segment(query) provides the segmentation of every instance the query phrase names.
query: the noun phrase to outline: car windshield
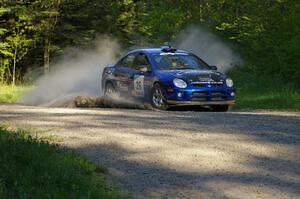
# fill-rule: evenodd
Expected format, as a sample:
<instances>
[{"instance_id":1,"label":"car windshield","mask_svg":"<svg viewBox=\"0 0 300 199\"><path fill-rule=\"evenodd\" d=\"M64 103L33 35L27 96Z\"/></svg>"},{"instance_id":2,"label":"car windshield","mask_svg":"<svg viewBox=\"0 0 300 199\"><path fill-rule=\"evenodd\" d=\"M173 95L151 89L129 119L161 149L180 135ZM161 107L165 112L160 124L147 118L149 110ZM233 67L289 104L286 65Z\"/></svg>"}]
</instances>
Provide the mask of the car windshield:
<instances>
[{"instance_id":1,"label":"car windshield","mask_svg":"<svg viewBox=\"0 0 300 199\"><path fill-rule=\"evenodd\" d=\"M185 53L161 53L159 54L155 54L154 53L153 58L159 70L174 70L178 69L183 70L190 69L205 70L209 70L210 68L206 63L197 57L193 55Z\"/></svg>"}]
</instances>

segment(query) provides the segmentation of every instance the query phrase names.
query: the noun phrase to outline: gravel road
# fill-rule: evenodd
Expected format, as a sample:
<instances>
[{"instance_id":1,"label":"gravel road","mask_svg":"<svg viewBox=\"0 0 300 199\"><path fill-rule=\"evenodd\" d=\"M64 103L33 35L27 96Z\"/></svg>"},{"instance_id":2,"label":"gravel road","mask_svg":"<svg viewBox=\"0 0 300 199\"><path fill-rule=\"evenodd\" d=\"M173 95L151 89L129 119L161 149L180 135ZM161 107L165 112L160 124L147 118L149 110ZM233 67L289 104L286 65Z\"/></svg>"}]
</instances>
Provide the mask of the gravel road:
<instances>
[{"instance_id":1,"label":"gravel road","mask_svg":"<svg viewBox=\"0 0 300 199\"><path fill-rule=\"evenodd\" d=\"M0 105L0 122L6 121L14 126L42 129L46 133L58 134L62 139L61 144L88 156L92 160L108 167L109 171L108 177L111 182L136 198L261 198L300 198L300 114L294 113L260 113L234 112L224 113L202 112L165 112L145 110L121 109L86 109L46 108L15 105Z\"/></svg>"}]
</instances>

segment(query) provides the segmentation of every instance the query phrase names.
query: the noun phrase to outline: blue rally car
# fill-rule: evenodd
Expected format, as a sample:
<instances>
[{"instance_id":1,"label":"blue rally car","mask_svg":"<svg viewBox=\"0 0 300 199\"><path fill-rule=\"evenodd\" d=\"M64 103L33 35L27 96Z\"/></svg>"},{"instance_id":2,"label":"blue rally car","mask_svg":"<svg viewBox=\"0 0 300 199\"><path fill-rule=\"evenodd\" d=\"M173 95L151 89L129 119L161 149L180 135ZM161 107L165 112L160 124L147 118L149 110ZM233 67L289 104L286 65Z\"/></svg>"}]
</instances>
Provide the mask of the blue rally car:
<instances>
[{"instance_id":1,"label":"blue rally car","mask_svg":"<svg viewBox=\"0 0 300 199\"><path fill-rule=\"evenodd\" d=\"M230 105L235 104L235 89L232 80L222 73L217 71L217 67L209 65L195 55L191 53L173 48L169 46L164 46L160 48L144 49L133 50L114 65L104 68L102 76L102 88L106 97L111 98L118 96L124 99L133 98L145 103L150 102L154 109L166 110L171 106L193 105L202 106L209 106L215 111L227 111Z\"/></svg>"}]
</instances>

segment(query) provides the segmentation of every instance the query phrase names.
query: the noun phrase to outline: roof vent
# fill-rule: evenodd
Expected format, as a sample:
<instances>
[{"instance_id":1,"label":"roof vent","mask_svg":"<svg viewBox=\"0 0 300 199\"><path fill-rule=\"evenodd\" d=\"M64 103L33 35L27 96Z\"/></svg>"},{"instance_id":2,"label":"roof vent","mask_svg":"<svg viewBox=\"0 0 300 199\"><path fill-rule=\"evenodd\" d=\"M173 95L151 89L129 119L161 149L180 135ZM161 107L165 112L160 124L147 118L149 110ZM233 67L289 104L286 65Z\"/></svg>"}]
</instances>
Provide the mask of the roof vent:
<instances>
[{"instance_id":1,"label":"roof vent","mask_svg":"<svg viewBox=\"0 0 300 199\"><path fill-rule=\"evenodd\" d=\"M174 52L178 49L176 49L170 46L161 46L161 50L164 52Z\"/></svg>"}]
</instances>

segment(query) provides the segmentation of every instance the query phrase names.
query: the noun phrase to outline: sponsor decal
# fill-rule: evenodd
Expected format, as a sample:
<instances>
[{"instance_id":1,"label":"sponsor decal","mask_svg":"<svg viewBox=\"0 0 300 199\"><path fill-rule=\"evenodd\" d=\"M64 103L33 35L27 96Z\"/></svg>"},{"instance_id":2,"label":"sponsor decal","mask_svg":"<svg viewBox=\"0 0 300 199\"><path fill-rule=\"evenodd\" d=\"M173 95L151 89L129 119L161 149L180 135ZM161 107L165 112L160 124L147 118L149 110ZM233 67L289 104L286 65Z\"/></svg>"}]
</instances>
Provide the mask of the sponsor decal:
<instances>
[{"instance_id":1,"label":"sponsor decal","mask_svg":"<svg viewBox=\"0 0 300 199\"><path fill-rule=\"evenodd\" d=\"M140 96L144 96L144 75L135 75L134 78L134 90L136 95Z\"/></svg>"}]
</instances>

